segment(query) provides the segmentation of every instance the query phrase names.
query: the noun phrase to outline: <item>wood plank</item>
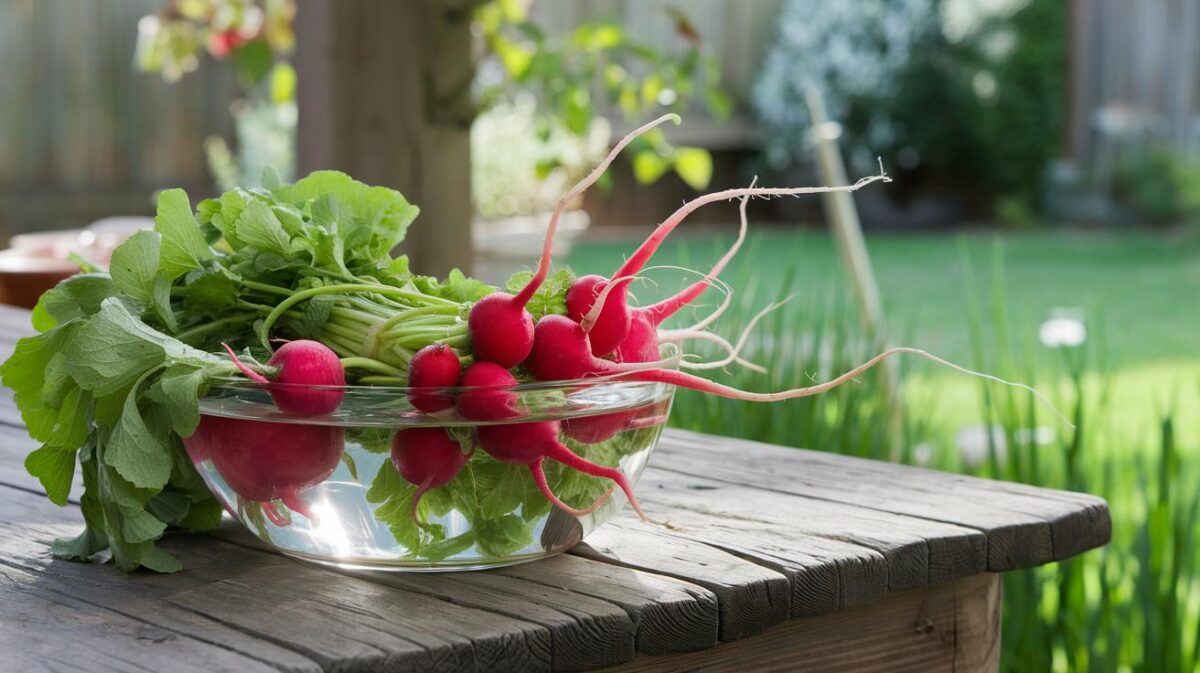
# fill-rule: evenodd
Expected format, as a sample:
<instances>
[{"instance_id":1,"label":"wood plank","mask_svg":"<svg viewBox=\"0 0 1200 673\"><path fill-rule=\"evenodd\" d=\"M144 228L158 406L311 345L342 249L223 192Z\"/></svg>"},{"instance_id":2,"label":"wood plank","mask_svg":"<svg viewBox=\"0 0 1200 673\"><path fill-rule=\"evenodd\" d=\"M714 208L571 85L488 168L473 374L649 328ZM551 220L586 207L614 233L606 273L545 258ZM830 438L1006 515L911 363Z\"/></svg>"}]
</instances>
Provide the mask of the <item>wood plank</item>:
<instances>
[{"instance_id":1,"label":"wood plank","mask_svg":"<svg viewBox=\"0 0 1200 673\"><path fill-rule=\"evenodd\" d=\"M236 672L279 671L275 666L224 648L108 610L72 596L74 587L16 569L0 562L0 651L4 652L4 669L17 671L119 671L130 670L187 672L222 671Z\"/></svg>"},{"instance_id":2,"label":"wood plank","mask_svg":"<svg viewBox=\"0 0 1200 673\"><path fill-rule=\"evenodd\" d=\"M753 634L786 620L790 614L790 585L788 577L758 564L693 540L649 530L623 518L606 524L569 552L591 559L679 578L706 588L717 596L720 606L720 640L733 640Z\"/></svg>"},{"instance_id":3,"label":"wood plank","mask_svg":"<svg viewBox=\"0 0 1200 673\"><path fill-rule=\"evenodd\" d=\"M624 608L637 626L637 652L649 655L661 655L706 649L715 645L718 635L720 602L713 592L694 583L631 568L596 562L574 555L567 554L538 562L498 569L490 573L559 588L609 601Z\"/></svg>"},{"instance_id":4,"label":"wood plank","mask_svg":"<svg viewBox=\"0 0 1200 673\"><path fill-rule=\"evenodd\" d=\"M557 668L580 670L627 661L634 657L636 627L624 609L610 602L565 590L491 573L428 574L419 576L403 573L375 572L368 576L372 582L484 610L490 613L505 615L542 625L549 631ZM714 639L708 646L716 645Z\"/></svg>"},{"instance_id":5,"label":"wood plank","mask_svg":"<svg viewBox=\"0 0 1200 673\"><path fill-rule=\"evenodd\" d=\"M625 610L636 627L636 649L643 654L658 655L699 650L714 646L717 640L741 637L745 628L739 621L720 618L719 613L729 611L726 600L732 604L734 612L748 608L739 604L737 596L726 596L719 603L718 596L697 582L689 582L663 575L585 558L576 548L568 554L541 560L536 563L494 569L483 573L415 576L384 572L337 571L386 584L392 584L457 602L522 618L531 609L537 612L543 609L538 596L547 586L576 595L555 594L550 599L577 607L581 598L590 597L607 601ZM229 519L209 535L236 545L268 553L278 553L238 523ZM770 571L759 568L750 562L733 559L741 564L741 574L771 575ZM454 586L460 582L485 584L485 595L474 595ZM494 576L507 578L505 585L497 590L495 582L478 578ZM709 559L715 550L698 548L693 552ZM517 581L531 583L522 587Z\"/></svg>"},{"instance_id":6,"label":"wood plank","mask_svg":"<svg viewBox=\"0 0 1200 673\"><path fill-rule=\"evenodd\" d=\"M1111 536L1111 522L1105 500L1092 495L1040 488L1018 483L990 480L907 466L680 431L665 433L657 450L662 459L656 462L669 470L784 492L804 495L976 529L986 534L988 542L988 571L1003 571L1061 560L1107 543ZM732 454L740 457L735 469L728 457Z\"/></svg>"},{"instance_id":7,"label":"wood plank","mask_svg":"<svg viewBox=\"0 0 1200 673\"><path fill-rule=\"evenodd\" d=\"M785 576L791 586L790 613L793 618L820 615L881 598L888 592L888 566L882 555L871 549L850 543L809 536L791 535L777 527L752 521L733 521L717 516L680 510L671 512L672 538L684 538L717 548ZM603 531L613 529L617 540L605 545L600 551L617 562L668 573L679 566L674 556L657 554L644 545L624 544L628 534L621 528L648 525L625 517L609 523L573 552L584 553L589 546L597 547L604 542ZM702 568L711 565L699 558ZM703 580L690 574L698 584Z\"/></svg>"},{"instance_id":8,"label":"wood plank","mask_svg":"<svg viewBox=\"0 0 1200 673\"><path fill-rule=\"evenodd\" d=\"M608 669L605 673L740 673L746 671L791 673L812 672L897 673L986 672L999 670L1001 581L999 575L983 574L953 582L895 593L882 601L818 618L794 620L755 637L720 645L708 652L664 658L640 657L632 663Z\"/></svg>"},{"instance_id":9,"label":"wood plank","mask_svg":"<svg viewBox=\"0 0 1200 673\"><path fill-rule=\"evenodd\" d=\"M758 521L775 526L790 535L799 534L848 542L880 552L888 562L888 588L895 590L936 583L981 572L985 565L984 535L973 529L844 504L765 490L652 468L645 473L641 486L647 503L662 503L675 511L682 509L701 512L734 521ZM677 459L671 462L672 469L686 460Z\"/></svg>"},{"instance_id":10,"label":"wood plank","mask_svg":"<svg viewBox=\"0 0 1200 673\"><path fill-rule=\"evenodd\" d=\"M549 629L555 652L563 653L563 662L555 662L566 668L596 667L630 659L636 644L638 652L657 654L703 649L715 645L718 625L718 598L701 587L665 577L576 558L551 559L533 569L521 568L508 570L510 577L481 573L466 577L428 576L421 579L385 573L353 574L370 581L541 624ZM30 491L38 490L37 482L17 468L3 470L35 445L20 430L0 427L0 482L15 478ZM267 550L264 544L233 523L216 535L245 547ZM562 587L532 582L526 578L542 575L559 578ZM587 580L587 592L574 589ZM736 626L729 631L736 637Z\"/></svg>"},{"instance_id":11,"label":"wood plank","mask_svg":"<svg viewBox=\"0 0 1200 673\"><path fill-rule=\"evenodd\" d=\"M277 555L252 551L202 536L171 535L161 543L184 562L186 570L178 574L122 573L114 569L50 560L45 542L78 526L41 526L0 524L0 558L37 578L58 578L72 595L119 614L127 611L153 623L154 628L190 635L201 624L200 634L228 647L236 645L228 634L232 630L251 643L265 642L265 660L271 660L279 646L326 668L343 666L350 670L366 670L386 666L395 670L548 670L556 657L570 654L553 652L549 631L537 625L335 573ZM45 515L79 520L75 509L57 509L40 497L0 485L0 519L7 518L10 501L28 499L19 512L42 507Z\"/></svg>"}]
</instances>

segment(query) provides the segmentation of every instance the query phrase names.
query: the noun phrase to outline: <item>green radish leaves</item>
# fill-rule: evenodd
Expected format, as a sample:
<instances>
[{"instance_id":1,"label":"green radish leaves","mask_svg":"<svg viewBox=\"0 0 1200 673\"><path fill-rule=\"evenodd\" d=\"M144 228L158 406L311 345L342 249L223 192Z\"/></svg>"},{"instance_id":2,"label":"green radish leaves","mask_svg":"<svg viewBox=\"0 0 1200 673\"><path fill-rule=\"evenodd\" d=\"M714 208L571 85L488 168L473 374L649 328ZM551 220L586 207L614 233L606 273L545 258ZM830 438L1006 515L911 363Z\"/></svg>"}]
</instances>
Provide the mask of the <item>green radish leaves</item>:
<instances>
[{"instance_id":1,"label":"green radish leaves","mask_svg":"<svg viewBox=\"0 0 1200 673\"><path fill-rule=\"evenodd\" d=\"M163 191L159 196L154 230L161 236L160 261L160 271L168 280L172 280L190 271L202 268L203 263L212 257L212 253L192 213L191 205L185 192L179 188Z\"/></svg>"},{"instance_id":2,"label":"green radish leaves","mask_svg":"<svg viewBox=\"0 0 1200 673\"><path fill-rule=\"evenodd\" d=\"M567 314L566 301L566 294L575 280L575 276L570 269L561 269L549 274L541 286L534 294L526 308L534 316L535 321L546 315L554 314L563 315ZM515 294L525 287L533 276L533 271L522 271L514 274L506 281L505 288L509 293Z\"/></svg>"},{"instance_id":3,"label":"green radish leaves","mask_svg":"<svg viewBox=\"0 0 1200 673\"><path fill-rule=\"evenodd\" d=\"M181 440L195 431L200 421L200 401L213 379L235 373L220 344L262 355L260 339L314 337L342 354L375 360L386 371L404 371L412 351L436 340L461 348L466 345L465 310L495 288L456 271L443 280L411 275L405 259L390 255L420 211L395 190L369 186L336 172L322 170L288 186L269 173L262 189L235 189L193 206L182 189L168 189L159 194L154 229L137 232L114 250L108 272L96 269L68 278L42 296L31 317L38 334L21 340L0 370L0 381L11 389L30 436L40 444L24 462L55 504L76 496L88 527L78 537L53 544L56 557L83 560L105 549L122 569L179 570L179 562L154 545L169 525L200 531L218 525L222 511L188 459ZM447 538L437 527L412 528L403 486L382 471L372 492L393 529L431 554L452 554L477 543L473 535ZM506 517L526 493L503 480L486 496L480 518ZM513 523L496 523L495 539L480 538L479 545L499 549L524 537ZM422 506L441 512L459 506L446 491L428 497ZM565 288L556 281L551 292L534 300L546 306ZM286 306L279 306L301 291L329 287ZM72 494L72 484L82 476L83 494ZM481 484L492 478L480 471Z\"/></svg>"},{"instance_id":4,"label":"green radish leaves","mask_svg":"<svg viewBox=\"0 0 1200 673\"><path fill-rule=\"evenodd\" d=\"M108 547L116 563L128 571L141 566L162 572L178 570L179 562L153 545L169 523L199 527L217 525L219 510L182 453L179 436L191 433L198 421L198 400L211 375L228 373L233 367L224 359L193 348L147 325L131 312L127 301L111 296L96 303L106 284L77 278L65 282L42 302L61 324L35 336L20 340L13 354L0 369L0 378L13 392L31 436L44 444L27 456L26 469L40 481L53 503L66 504L78 461L86 484L81 504L88 527L78 538L55 542L53 553L62 558L84 559ZM138 259L133 253L147 250L137 241L126 261ZM145 276L135 271L126 280Z\"/></svg>"}]
</instances>

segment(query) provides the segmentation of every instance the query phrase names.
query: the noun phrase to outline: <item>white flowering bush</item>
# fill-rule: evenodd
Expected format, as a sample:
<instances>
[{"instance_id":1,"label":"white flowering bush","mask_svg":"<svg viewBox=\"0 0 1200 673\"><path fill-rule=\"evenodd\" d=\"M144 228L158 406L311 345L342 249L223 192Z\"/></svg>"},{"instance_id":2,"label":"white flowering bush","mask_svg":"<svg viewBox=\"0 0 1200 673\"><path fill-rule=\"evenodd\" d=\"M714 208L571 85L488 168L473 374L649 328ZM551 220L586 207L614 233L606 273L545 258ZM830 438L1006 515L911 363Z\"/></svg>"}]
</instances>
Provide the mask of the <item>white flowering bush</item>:
<instances>
[{"instance_id":1,"label":"white flowering bush","mask_svg":"<svg viewBox=\"0 0 1200 673\"><path fill-rule=\"evenodd\" d=\"M822 92L831 118L843 126L841 145L855 171L871 171L876 157L882 155L903 193L953 194L972 202L977 215L988 215L999 198L1027 213L1037 209L1047 163L1059 150L1063 113L1067 26L1065 4L1056 0L856 0L852 2L783 0L775 41L767 54L751 97L763 130L763 152L772 169L807 163L812 155L805 91L810 84Z\"/></svg>"},{"instance_id":2,"label":"white flowering bush","mask_svg":"<svg viewBox=\"0 0 1200 673\"><path fill-rule=\"evenodd\" d=\"M782 6L776 42L766 56L752 93L752 103L765 129L767 159L778 168L796 160L796 153L807 147L806 136L810 125L804 90L811 85L822 91L832 119L846 119L859 113L862 101L885 99L895 95L900 73L907 65L914 45L937 24L932 0L859 0L855 2L829 2L822 0L786 0ZM895 142L895 129L886 111L870 115L863 126L868 146L890 145Z\"/></svg>"}]
</instances>

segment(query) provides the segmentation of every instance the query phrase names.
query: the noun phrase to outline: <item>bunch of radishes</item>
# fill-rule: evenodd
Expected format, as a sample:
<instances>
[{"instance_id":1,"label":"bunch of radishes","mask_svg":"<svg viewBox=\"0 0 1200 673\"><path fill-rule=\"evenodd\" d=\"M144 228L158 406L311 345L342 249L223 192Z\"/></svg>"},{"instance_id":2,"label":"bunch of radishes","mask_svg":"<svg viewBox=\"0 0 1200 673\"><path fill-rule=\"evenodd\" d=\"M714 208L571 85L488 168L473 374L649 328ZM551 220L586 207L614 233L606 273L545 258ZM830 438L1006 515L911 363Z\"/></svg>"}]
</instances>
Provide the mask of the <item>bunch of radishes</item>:
<instances>
[{"instance_id":1,"label":"bunch of radishes","mask_svg":"<svg viewBox=\"0 0 1200 673\"><path fill-rule=\"evenodd\" d=\"M437 343L420 350L409 363L409 386L420 389L462 388L454 399L431 392L413 392L411 404L430 413L454 406L458 416L481 423L474 434L479 446L497 461L526 465L544 496L563 511L578 516L598 508L608 494L581 511L562 502L549 488L542 464L548 458L590 475L611 479L625 493L639 517L646 518L624 474L617 468L598 465L575 454L559 439L562 434L584 443L604 442L629 425L639 410L575 418L568 421L523 421L513 368L521 368L538 381L568 381L605 376L678 385L750 400L756 396L727 388L669 366L682 360L660 361L661 342L703 337L702 327L665 334L658 329L665 320L703 294L736 251L745 233L744 199L754 196L773 196L851 190L887 177L874 176L847 187L786 189L744 188L709 194L689 202L661 224L610 278L592 275L576 279L566 294L567 315L547 314L535 323L526 306L548 276L555 233L563 209L598 179L621 150L636 137L670 119L679 122L675 115L664 116L626 135L590 174L561 198L550 220L540 262L530 281L515 295L498 291L473 304L468 319L471 364L462 369L456 352ZM675 296L647 307L630 307L626 289L666 237L693 211L705 204L742 197L742 236L706 276ZM458 442L439 429L420 428L397 431L391 455L402 477L418 487L412 507L426 490L449 483L466 462ZM778 399L819 392L816 388L779 393Z\"/></svg>"},{"instance_id":2,"label":"bunch of radishes","mask_svg":"<svg viewBox=\"0 0 1200 673\"><path fill-rule=\"evenodd\" d=\"M548 276L555 233L563 209L599 178L620 151L639 135L677 116L668 114L626 135L589 175L562 197L550 220L539 265L529 281L515 295L498 290L471 304L467 317L468 353L460 353L446 343L435 342L417 350L407 365L408 398L414 408L429 415L451 410L460 418L477 422L467 452L460 441L439 427L414 427L396 431L391 442L391 460L401 476L415 487L411 510L415 520L422 495L455 479L477 446L497 461L527 466L543 497L565 512L580 517L603 505L612 488L582 510L564 503L549 486L544 469L546 458L592 476L609 479L624 492L638 515L646 518L624 473L619 468L600 465L577 455L561 441L564 436L585 444L605 442L621 431L647 423L642 409L557 420L529 420L517 391L519 371L536 381L625 380L676 385L734 399L769 402L817 394L842 384L893 355L909 352L966 371L916 348L892 348L827 383L772 393L753 393L725 386L683 371L679 367L703 368L737 362L752 367L737 355L743 340L736 346L704 329L729 305L729 294L717 310L691 328L662 331L663 322L706 292L738 249L745 235L747 198L850 191L888 178L882 173L847 186L811 188L740 188L704 195L685 204L662 223L609 278L593 275L576 278L565 294L566 314L547 313L536 322L527 307ZM672 297L644 308L629 305L628 288L663 241L690 213L707 204L741 198L741 232L731 249L700 279ZM341 396L322 386L341 386L346 379L335 353L316 341L297 341L278 350L267 365L277 373L272 381L237 361L247 375L268 385L276 404L285 412L307 416L325 414L336 408ZM259 501L274 494L299 511L294 489L326 476L332 467L319 437L296 443L311 455L312 470L265 489L241 494ZM662 359L662 345L693 339L713 340L727 350L727 357L716 363L693 363L677 355Z\"/></svg>"}]
</instances>

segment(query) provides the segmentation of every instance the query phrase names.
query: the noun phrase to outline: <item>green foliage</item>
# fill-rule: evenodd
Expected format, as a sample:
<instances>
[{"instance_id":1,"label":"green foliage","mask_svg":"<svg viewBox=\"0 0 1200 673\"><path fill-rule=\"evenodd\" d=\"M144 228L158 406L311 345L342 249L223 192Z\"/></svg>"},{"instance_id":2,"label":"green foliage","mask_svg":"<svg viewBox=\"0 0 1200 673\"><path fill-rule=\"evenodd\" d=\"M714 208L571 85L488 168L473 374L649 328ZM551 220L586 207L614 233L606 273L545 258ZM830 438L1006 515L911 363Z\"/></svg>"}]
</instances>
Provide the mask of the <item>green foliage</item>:
<instances>
[{"instance_id":1,"label":"green foliage","mask_svg":"<svg viewBox=\"0 0 1200 673\"><path fill-rule=\"evenodd\" d=\"M181 0L170 2L161 12L142 17L138 24L138 36L134 60L137 67L144 72L159 72L166 81L173 82L198 68L201 56L206 52L211 58L231 60L243 88L250 90L269 80L271 97L277 104L290 101L294 93L295 73L285 59L294 47L293 21L296 10L293 0Z\"/></svg>"},{"instance_id":2,"label":"green foliage","mask_svg":"<svg viewBox=\"0 0 1200 673\"><path fill-rule=\"evenodd\" d=\"M1113 192L1116 199L1150 224L1159 226L1194 221L1200 216L1200 162L1188 159L1166 147L1153 147L1130 157L1126 157L1118 163L1114 177Z\"/></svg>"},{"instance_id":3,"label":"green foliage","mask_svg":"<svg viewBox=\"0 0 1200 673\"><path fill-rule=\"evenodd\" d=\"M1067 6L1060 2L1036 0L1006 11L977 6L956 9L948 2L914 0L847 5L809 20L821 3L811 0L794 0L786 5L779 36L756 85L756 108L766 127L764 151L774 166L807 161L810 122L804 110L803 87L810 81L823 90L835 119L842 123L853 162L863 171L873 167L876 157L893 158L897 165L893 175L910 189L948 189L978 197L986 208L994 208L1001 197L1039 209L1046 166L1059 150L1064 104L1064 66L1067 50ZM971 20L954 22L949 17L965 11ZM853 58L846 57L844 41L853 45ZM827 50L810 57L810 49Z\"/></svg>"},{"instance_id":4,"label":"green foliage","mask_svg":"<svg viewBox=\"0 0 1200 673\"><path fill-rule=\"evenodd\" d=\"M986 422L1001 429L991 440L988 460L976 470L980 476L1025 482L1053 488L1092 492L1107 498L1113 519L1113 540L1107 547L1058 564L1006 574L1002 667L1012 671L1194 671L1200 664L1196 636L1200 628L1200 603L1195 602L1192 588L1200 572L1200 560L1191 541L1200 530L1200 474L1182 456L1177 443L1176 418L1196 418L1179 410L1146 424L1151 430L1130 450L1110 454L1102 448L1113 427L1104 421L1117 413L1129 415L1137 409L1114 409L1110 401L1111 381L1098 352L1085 346L1040 354L1012 337L1003 288L1005 282L997 261L988 309L975 300L972 323L977 349L977 365L1006 378L1018 378L1047 388L1052 381L1066 381L1065 392L1060 398L1076 428L1061 428L1050 444L1039 444L1029 430L1045 422L1032 398L1023 393L980 388ZM974 281L967 283L973 298Z\"/></svg>"},{"instance_id":5,"label":"green foliage","mask_svg":"<svg viewBox=\"0 0 1200 673\"><path fill-rule=\"evenodd\" d=\"M566 302L566 295L576 277L569 268L551 272L530 300L527 308L533 316L535 321L546 315L553 314L566 315L567 311ZM505 289L510 293L515 294L521 291L533 277L533 271L522 271L514 274L505 282Z\"/></svg>"},{"instance_id":6,"label":"green foliage","mask_svg":"<svg viewBox=\"0 0 1200 673\"><path fill-rule=\"evenodd\" d=\"M709 111L720 120L729 116L733 105L719 86L720 66L713 56L704 52L699 35L685 15L676 9L667 12L685 49L676 57L655 46L634 40L620 23L603 19L584 22L568 35L550 35L529 17L523 4L514 0L490 0L476 10L476 22L493 57L506 76L499 82L487 82L479 99L480 110L486 110L501 101L513 101L520 93L533 94L539 101L535 119L539 137L545 138L558 128L580 138L588 135L601 108L597 95L629 121L643 119L662 110L684 110L696 97L704 101ZM660 134L647 136L642 151L633 153L635 178L643 184L653 182L672 169L691 187L702 190L712 177L711 158L707 151L696 147L673 147ZM543 173L557 166L554 157L538 167Z\"/></svg>"}]
</instances>

